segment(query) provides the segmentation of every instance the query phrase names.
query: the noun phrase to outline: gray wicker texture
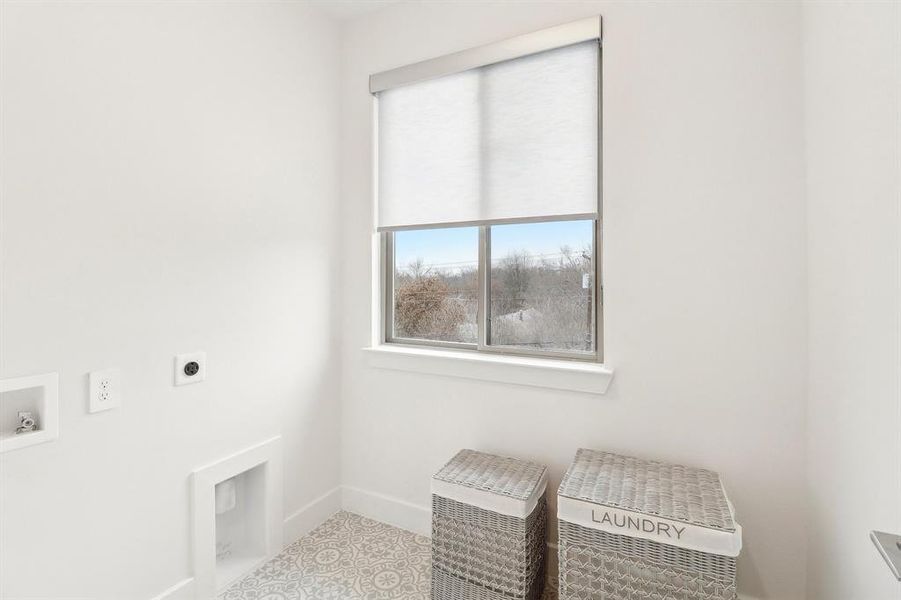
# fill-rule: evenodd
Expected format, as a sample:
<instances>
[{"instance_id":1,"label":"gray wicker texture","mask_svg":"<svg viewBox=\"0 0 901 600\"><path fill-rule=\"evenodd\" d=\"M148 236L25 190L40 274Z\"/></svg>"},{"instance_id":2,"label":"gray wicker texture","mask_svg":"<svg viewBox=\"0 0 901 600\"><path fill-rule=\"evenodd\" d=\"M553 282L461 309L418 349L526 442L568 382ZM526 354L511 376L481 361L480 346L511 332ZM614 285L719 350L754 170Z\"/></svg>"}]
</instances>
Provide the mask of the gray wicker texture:
<instances>
[{"instance_id":1,"label":"gray wicker texture","mask_svg":"<svg viewBox=\"0 0 901 600\"><path fill-rule=\"evenodd\" d=\"M431 583L431 599L488 600L509 600L513 598L519 598L522 596L512 596L506 593L502 593L489 588L446 573L442 570L433 568ZM543 597L541 588L537 586L525 597L529 600L538 600Z\"/></svg>"},{"instance_id":2,"label":"gray wicker texture","mask_svg":"<svg viewBox=\"0 0 901 600\"><path fill-rule=\"evenodd\" d=\"M545 574L547 509L546 496L542 493L534 510L525 519L506 515L433 494L432 503L432 600L537 600L541 595ZM511 459L463 450L435 476L443 480L524 500L534 493L545 467ZM491 481L497 481L497 491L491 485Z\"/></svg>"},{"instance_id":3,"label":"gray wicker texture","mask_svg":"<svg viewBox=\"0 0 901 600\"><path fill-rule=\"evenodd\" d=\"M711 471L585 449L579 449L559 488L558 495L638 512L726 531L734 531L735 527L732 515L718 475Z\"/></svg>"},{"instance_id":4,"label":"gray wicker texture","mask_svg":"<svg viewBox=\"0 0 901 600\"><path fill-rule=\"evenodd\" d=\"M432 477L438 480L521 500L525 500L533 494L546 470L544 466L518 459L494 455L467 449L462 450L437 473Z\"/></svg>"},{"instance_id":5,"label":"gray wicker texture","mask_svg":"<svg viewBox=\"0 0 901 600\"><path fill-rule=\"evenodd\" d=\"M589 528L560 519L559 524L559 556L560 600L736 600L736 559ZM735 524L718 476L714 472L588 450L579 450L559 489L558 495L733 532Z\"/></svg>"}]
</instances>

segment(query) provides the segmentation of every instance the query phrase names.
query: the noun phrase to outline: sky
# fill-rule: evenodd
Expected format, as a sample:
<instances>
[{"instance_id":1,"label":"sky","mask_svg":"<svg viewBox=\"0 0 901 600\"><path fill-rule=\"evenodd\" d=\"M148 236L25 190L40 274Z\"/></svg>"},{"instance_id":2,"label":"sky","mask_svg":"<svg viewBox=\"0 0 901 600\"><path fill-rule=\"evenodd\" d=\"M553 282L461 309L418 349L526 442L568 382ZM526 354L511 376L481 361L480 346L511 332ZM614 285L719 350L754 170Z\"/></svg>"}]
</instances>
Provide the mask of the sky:
<instances>
[{"instance_id":1,"label":"sky","mask_svg":"<svg viewBox=\"0 0 901 600\"><path fill-rule=\"evenodd\" d=\"M440 269L452 270L467 266L476 267L478 263L478 227L457 227L453 228L399 231L395 233L395 264L401 269L418 258L422 258L426 263ZM491 226L492 259L502 258L514 251L524 250L534 256L543 255L552 259L559 254L561 246L568 245L576 251L593 242L593 221L589 220L501 225Z\"/></svg>"}]
</instances>

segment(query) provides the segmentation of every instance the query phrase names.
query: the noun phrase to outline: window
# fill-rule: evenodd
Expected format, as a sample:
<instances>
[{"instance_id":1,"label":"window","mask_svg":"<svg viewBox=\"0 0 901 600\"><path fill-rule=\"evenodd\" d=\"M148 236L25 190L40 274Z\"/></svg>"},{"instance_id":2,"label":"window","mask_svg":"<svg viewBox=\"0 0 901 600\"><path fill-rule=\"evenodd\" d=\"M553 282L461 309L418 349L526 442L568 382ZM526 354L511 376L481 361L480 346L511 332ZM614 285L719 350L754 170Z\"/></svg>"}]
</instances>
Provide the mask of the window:
<instances>
[{"instance_id":1,"label":"window","mask_svg":"<svg viewBox=\"0 0 901 600\"><path fill-rule=\"evenodd\" d=\"M383 342L460 348L475 351L590 360L601 360L601 300L599 248L601 228L599 170L600 20L590 19L559 27L554 35L532 34L508 45L485 47L372 76L370 86L377 100L378 180L377 230L381 239L380 276L384 292L382 298ZM519 53L497 61L498 53L515 47ZM548 48L551 39L565 42Z\"/></svg>"},{"instance_id":2,"label":"window","mask_svg":"<svg viewBox=\"0 0 901 600\"><path fill-rule=\"evenodd\" d=\"M596 350L596 220L562 220L558 221L399 231L386 233L386 342L437 345L517 353L593 358ZM484 287L479 281L485 273Z\"/></svg>"}]
</instances>

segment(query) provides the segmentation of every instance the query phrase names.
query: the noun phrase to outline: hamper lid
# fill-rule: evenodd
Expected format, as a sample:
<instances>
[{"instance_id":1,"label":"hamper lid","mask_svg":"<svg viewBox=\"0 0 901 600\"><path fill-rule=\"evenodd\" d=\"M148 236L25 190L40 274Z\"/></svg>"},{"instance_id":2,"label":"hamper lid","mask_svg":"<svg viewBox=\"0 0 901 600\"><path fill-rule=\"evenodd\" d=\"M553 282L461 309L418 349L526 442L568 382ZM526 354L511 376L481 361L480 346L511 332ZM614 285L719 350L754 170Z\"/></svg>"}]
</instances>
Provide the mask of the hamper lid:
<instances>
[{"instance_id":1,"label":"hamper lid","mask_svg":"<svg viewBox=\"0 0 901 600\"><path fill-rule=\"evenodd\" d=\"M741 527L735 522L734 513L718 474L708 470L586 449L579 449L558 490L558 518L594 528L682 547L736 557L741 549Z\"/></svg>"},{"instance_id":2,"label":"hamper lid","mask_svg":"<svg viewBox=\"0 0 901 600\"><path fill-rule=\"evenodd\" d=\"M453 500L511 516L525 518L534 510L547 485L547 467L524 460L463 449L432 477L431 493Z\"/></svg>"}]
</instances>

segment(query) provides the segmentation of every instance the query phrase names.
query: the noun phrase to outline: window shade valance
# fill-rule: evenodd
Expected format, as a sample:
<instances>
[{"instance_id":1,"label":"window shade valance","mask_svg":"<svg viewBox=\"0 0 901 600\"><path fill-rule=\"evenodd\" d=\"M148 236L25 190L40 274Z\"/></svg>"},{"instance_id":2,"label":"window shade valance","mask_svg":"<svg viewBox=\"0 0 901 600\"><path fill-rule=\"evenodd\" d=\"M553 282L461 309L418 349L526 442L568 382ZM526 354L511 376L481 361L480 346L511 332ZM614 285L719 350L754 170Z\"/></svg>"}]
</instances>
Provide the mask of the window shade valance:
<instances>
[{"instance_id":1,"label":"window shade valance","mask_svg":"<svg viewBox=\"0 0 901 600\"><path fill-rule=\"evenodd\" d=\"M410 227L574 217L595 218L598 212L599 134L599 42L595 39L378 92L378 198L377 227L382 230Z\"/></svg>"}]
</instances>

